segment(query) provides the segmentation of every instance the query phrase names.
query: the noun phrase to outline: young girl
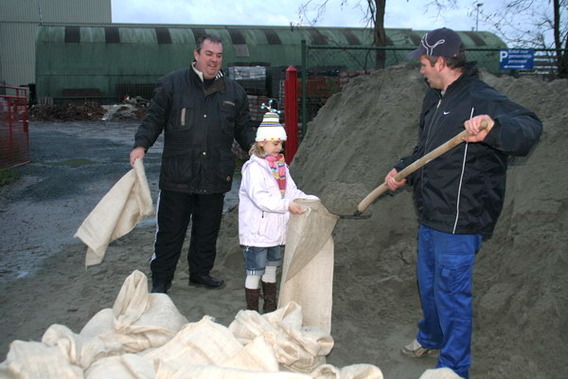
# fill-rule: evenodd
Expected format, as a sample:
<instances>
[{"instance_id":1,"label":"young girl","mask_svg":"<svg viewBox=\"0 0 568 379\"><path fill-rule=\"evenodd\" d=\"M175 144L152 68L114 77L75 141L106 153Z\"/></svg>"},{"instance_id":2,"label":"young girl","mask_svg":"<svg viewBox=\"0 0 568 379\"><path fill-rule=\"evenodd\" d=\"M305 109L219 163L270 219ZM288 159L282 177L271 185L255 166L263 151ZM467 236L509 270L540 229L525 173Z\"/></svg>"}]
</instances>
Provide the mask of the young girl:
<instances>
[{"instance_id":1,"label":"young girl","mask_svg":"<svg viewBox=\"0 0 568 379\"><path fill-rule=\"evenodd\" d=\"M318 199L314 196L307 195L297 188L289 173L282 151L282 144L286 139L285 129L278 123L278 114L267 111L256 133L256 142L249 151L250 159L243 165L241 183L239 193L239 239L242 247L246 273L245 289L247 309L259 311L260 284L262 281L263 313L275 311L277 305L276 294L276 281L277 267L281 265L284 245L286 240L287 223L290 213L301 214L305 211L300 206L292 201L297 198L305 198Z\"/></svg>"}]
</instances>

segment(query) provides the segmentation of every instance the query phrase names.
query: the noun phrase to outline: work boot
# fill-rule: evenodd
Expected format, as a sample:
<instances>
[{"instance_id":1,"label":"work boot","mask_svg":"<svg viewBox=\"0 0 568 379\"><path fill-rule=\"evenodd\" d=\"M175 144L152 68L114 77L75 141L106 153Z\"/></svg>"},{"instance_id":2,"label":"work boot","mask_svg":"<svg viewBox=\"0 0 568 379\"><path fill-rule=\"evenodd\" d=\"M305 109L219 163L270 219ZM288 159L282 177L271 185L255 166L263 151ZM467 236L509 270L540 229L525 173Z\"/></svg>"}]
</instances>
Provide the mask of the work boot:
<instances>
[{"instance_id":1,"label":"work boot","mask_svg":"<svg viewBox=\"0 0 568 379\"><path fill-rule=\"evenodd\" d=\"M152 286L151 293L162 293L167 294L167 292L171 287L171 282L155 280L152 281Z\"/></svg>"},{"instance_id":2,"label":"work boot","mask_svg":"<svg viewBox=\"0 0 568 379\"><path fill-rule=\"evenodd\" d=\"M277 307L276 290L276 283L270 283L262 281L262 287L264 303L263 304L263 313L267 313L275 311Z\"/></svg>"},{"instance_id":3,"label":"work boot","mask_svg":"<svg viewBox=\"0 0 568 379\"><path fill-rule=\"evenodd\" d=\"M247 310L252 310L258 312L259 310L259 306L260 288L254 289L245 288Z\"/></svg>"},{"instance_id":4,"label":"work boot","mask_svg":"<svg viewBox=\"0 0 568 379\"><path fill-rule=\"evenodd\" d=\"M415 358L419 358L439 353L439 349L431 349L423 347L415 338L411 343L407 345L402 348L401 352L406 355Z\"/></svg>"},{"instance_id":5,"label":"work boot","mask_svg":"<svg viewBox=\"0 0 568 379\"><path fill-rule=\"evenodd\" d=\"M210 289L214 289L221 288L225 282L221 279L213 277L208 274L190 274L189 283L190 286L204 287Z\"/></svg>"}]
</instances>

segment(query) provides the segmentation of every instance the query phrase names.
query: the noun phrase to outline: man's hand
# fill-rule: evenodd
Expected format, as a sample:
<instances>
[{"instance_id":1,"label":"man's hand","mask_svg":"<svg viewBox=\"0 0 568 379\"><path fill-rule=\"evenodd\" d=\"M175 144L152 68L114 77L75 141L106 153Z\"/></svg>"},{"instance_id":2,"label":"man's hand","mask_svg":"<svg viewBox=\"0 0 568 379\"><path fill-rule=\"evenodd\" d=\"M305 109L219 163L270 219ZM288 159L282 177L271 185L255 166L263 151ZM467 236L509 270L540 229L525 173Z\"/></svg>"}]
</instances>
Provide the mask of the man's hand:
<instances>
[{"instance_id":1,"label":"man's hand","mask_svg":"<svg viewBox=\"0 0 568 379\"><path fill-rule=\"evenodd\" d=\"M387 175L385 178L385 183L391 191L395 191L401 187L405 185L406 185L407 181L406 179L403 179L399 181L396 181L395 176L398 173L396 169L392 169Z\"/></svg>"},{"instance_id":2,"label":"man's hand","mask_svg":"<svg viewBox=\"0 0 568 379\"><path fill-rule=\"evenodd\" d=\"M130 156L130 163L133 168L134 166L135 160L140 159L142 160L144 158L145 154L145 149L142 147L136 147L131 151Z\"/></svg>"},{"instance_id":3,"label":"man's hand","mask_svg":"<svg viewBox=\"0 0 568 379\"><path fill-rule=\"evenodd\" d=\"M462 139L466 142L479 142L483 141L489 132L495 124L494 120L488 115L478 115L464 122L464 127L470 135ZM481 125L485 121L487 124L486 128L482 128Z\"/></svg>"}]
</instances>

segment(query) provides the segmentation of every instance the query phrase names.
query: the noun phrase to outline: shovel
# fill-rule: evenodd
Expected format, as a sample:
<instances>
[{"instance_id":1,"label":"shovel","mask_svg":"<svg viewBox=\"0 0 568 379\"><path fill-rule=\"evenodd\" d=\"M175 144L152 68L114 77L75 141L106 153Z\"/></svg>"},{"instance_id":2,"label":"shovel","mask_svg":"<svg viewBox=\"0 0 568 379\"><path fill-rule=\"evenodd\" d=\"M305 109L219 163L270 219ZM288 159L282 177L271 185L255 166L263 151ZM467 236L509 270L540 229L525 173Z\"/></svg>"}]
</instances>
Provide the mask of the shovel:
<instances>
[{"instance_id":1,"label":"shovel","mask_svg":"<svg viewBox=\"0 0 568 379\"><path fill-rule=\"evenodd\" d=\"M464 130L429 153L418 159L395 175L394 178L396 181L400 181L438 157L464 142L463 138L471 135L467 130ZM339 218L346 219L369 218L362 214L376 199L389 190L388 186L384 182L371 192L358 204L356 212L352 215L341 215ZM481 121L480 130L486 129L488 125L486 121Z\"/></svg>"}]
</instances>

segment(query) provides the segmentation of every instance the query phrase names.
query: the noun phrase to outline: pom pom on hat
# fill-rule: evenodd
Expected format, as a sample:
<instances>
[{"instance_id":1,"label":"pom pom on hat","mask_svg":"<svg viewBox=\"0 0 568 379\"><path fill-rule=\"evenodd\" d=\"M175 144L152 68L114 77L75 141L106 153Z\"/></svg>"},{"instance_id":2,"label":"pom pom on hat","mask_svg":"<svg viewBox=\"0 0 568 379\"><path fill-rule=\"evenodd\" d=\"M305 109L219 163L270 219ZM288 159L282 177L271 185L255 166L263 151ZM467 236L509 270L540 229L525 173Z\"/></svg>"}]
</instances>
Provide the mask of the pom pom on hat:
<instances>
[{"instance_id":1,"label":"pom pom on hat","mask_svg":"<svg viewBox=\"0 0 568 379\"><path fill-rule=\"evenodd\" d=\"M273 112L268 112L264 114L263 120L257 130L255 141L259 142L264 141L286 141L287 137L284 127L279 123L279 115Z\"/></svg>"}]
</instances>

